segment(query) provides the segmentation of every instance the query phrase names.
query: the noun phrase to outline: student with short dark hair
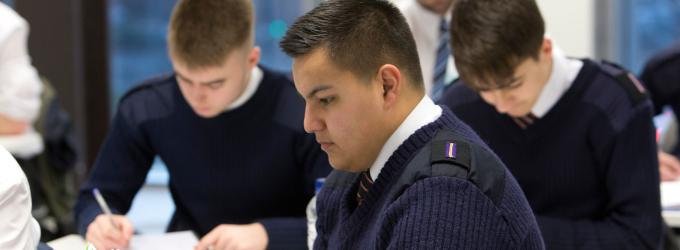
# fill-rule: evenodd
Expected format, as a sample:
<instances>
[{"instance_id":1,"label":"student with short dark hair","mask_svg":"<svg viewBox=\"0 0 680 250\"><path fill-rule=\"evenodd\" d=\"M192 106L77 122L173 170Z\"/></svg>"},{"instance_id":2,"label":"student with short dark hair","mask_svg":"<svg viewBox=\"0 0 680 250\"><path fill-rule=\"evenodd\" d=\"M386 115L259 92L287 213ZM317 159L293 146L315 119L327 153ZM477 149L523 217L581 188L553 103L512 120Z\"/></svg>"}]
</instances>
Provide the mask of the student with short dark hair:
<instances>
[{"instance_id":1,"label":"student with short dark hair","mask_svg":"<svg viewBox=\"0 0 680 250\"><path fill-rule=\"evenodd\" d=\"M260 54L259 48L254 47L254 23L252 2L248 0L180 0L175 7L169 24L168 47L175 74L151 79L131 90L121 99L108 135L97 158L90 177L81 190L76 207L78 231L99 249L123 248L128 245L134 227L123 214L127 213L135 195L143 184L155 156L160 157L166 165L170 176L169 187L176 208L167 231L191 230L202 237L196 249L297 249L305 247L305 206L314 193L314 181L331 171L326 156L319 150L314 138L303 130L304 101L297 94L292 83L283 75L257 65ZM92 188L98 188L115 213L114 219L117 229L102 213L92 194Z\"/></svg>"},{"instance_id":2,"label":"student with short dark hair","mask_svg":"<svg viewBox=\"0 0 680 250\"><path fill-rule=\"evenodd\" d=\"M423 82L414 41L407 24L397 8L387 1L373 0L332 0L323 2L295 22L289 29L281 42L282 49L293 58L293 74L297 90L306 100L304 124L306 131L313 132L335 170L329 175L317 197L317 236L314 249L541 249L543 244L533 215L516 181L494 154L472 130L447 109L437 106L424 93Z\"/></svg>"},{"instance_id":3,"label":"student with short dark hair","mask_svg":"<svg viewBox=\"0 0 680 250\"><path fill-rule=\"evenodd\" d=\"M568 58L559 51L545 35L543 19L534 0L458 0L453 12L451 41L456 65L463 83L455 85L446 92L442 101L472 127L509 168L520 184L534 212L548 249L658 249L661 241L661 222L655 136L652 120L652 107L643 87L630 73L613 64Z\"/></svg>"}]
</instances>

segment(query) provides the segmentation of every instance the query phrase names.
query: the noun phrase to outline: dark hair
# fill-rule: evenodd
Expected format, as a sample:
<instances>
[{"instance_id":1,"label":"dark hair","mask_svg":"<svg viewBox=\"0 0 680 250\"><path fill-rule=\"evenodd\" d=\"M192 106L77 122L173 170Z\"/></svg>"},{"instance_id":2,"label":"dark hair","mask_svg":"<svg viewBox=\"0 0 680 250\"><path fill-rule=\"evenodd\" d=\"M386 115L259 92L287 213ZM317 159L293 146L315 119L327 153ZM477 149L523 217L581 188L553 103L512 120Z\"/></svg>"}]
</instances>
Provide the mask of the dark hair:
<instances>
[{"instance_id":1,"label":"dark hair","mask_svg":"<svg viewBox=\"0 0 680 250\"><path fill-rule=\"evenodd\" d=\"M174 58L182 61L192 68L198 67L221 66L229 54L237 48L243 46L248 42L252 42L253 18L253 7L250 0L180 0L174 8L170 21L168 35L168 46L169 52Z\"/></svg>"},{"instance_id":2,"label":"dark hair","mask_svg":"<svg viewBox=\"0 0 680 250\"><path fill-rule=\"evenodd\" d=\"M509 87L510 81L517 66L527 58L537 59L544 37L545 28L542 16L534 0L458 0L454 7L451 24L451 41L456 67L463 81L471 88L480 91L505 88Z\"/></svg>"},{"instance_id":3,"label":"dark hair","mask_svg":"<svg viewBox=\"0 0 680 250\"><path fill-rule=\"evenodd\" d=\"M284 52L293 58L311 53L315 49L323 47L334 64L353 73L362 78L372 77L383 64L393 64L402 70L416 89L423 89L421 69L414 39L404 18L399 10L386 0L329 0L321 3L312 10L301 17L289 28L279 45Z\"/></svg>"}]
</instances>

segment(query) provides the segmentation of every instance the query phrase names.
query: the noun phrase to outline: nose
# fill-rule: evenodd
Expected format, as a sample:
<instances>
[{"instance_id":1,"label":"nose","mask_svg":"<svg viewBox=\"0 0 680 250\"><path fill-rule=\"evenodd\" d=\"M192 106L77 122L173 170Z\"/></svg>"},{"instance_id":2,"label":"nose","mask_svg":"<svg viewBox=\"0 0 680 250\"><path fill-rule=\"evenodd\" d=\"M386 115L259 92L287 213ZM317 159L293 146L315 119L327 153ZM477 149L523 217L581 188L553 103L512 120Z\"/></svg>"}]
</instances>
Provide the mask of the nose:
<instances>
[{"instance_id":1,"label":"nose","mask_svg":"<svg viewBox=\"0 0 680 250\"><path fill-rule=\"evenodd\" d=\"M191 89L191 95L195 101L204 101L202 100L206 98L206 87L202 86L198 85L200 86L193 86Z\"/></svg>"},{"instance_id":2,"label":"nose","mask_svg":"<svg viewBox=\"0 0 680 250\"><path fill-rule=\"evenodd\" d=\"M491 91L490 95L492 104L496 109L499 113L506 113L510 111L512 100L511 102L511 97L502 91L496 90L495 91Z\"/></svg>"},{"instance_id":3,"label":"nose","mask_svg":"<svg viewBox=\"0 0 680 250\"><path fill-rule=\"evenodd\" d=\"M509 102L501 97L496 100L496 104L495 106L498 112L501 113L508 113L511 106L510 107Z\"/></svg>"},{"instance_id":4,"label":"nose","mask_svg":"<svg viewBox=\"0 0 680 250\"><path fill-rule=\"evenodd\" d=\"M304 128L307 133L314 133L320 131L324 129L324 123L309 105L306 105L305 109L304 118L304 125L303 123Z\"/></svg>"}]
</instances>

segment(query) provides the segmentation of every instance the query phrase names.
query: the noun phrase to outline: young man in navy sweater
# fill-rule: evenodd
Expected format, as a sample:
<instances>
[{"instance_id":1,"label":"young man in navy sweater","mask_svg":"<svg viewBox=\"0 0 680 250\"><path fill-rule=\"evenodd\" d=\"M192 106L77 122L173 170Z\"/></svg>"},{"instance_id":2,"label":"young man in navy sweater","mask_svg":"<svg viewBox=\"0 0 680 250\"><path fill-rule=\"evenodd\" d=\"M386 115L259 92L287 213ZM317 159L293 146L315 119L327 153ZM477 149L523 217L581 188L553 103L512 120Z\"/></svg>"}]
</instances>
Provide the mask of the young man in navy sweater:
<instances>
[{"instance_id":1,"label":"young man in navy sweater","mask_svg":"<svg viewBox=\"0 0 680 250\"><path fill-rule=\"evenodd\" d=\"M543 245L537 225L527 202L511 174L472 130L447 109L437 106L424 93L423 81L414 40L400 11L385 0L332 0L324 2L292 24L281 43L283 50L293 58L293 74L297 90L306 100L304 126L306 131L313 132L335 170L329 176L317 197L316 249L542 249Z\"/></svg>"},{"instance_id":2,"label":"young man in navy sweater","mask_svg":"<svg viewBox=\"0 0 680 250\"><path fill-rule=\"evenodd\" d=\"M258 67L259 49L253 45L253 6L250 0L182 0L177 3L171 18L168 37L169 53L174 69L174 74L148 80L129 92L122 98L107 137L96 161L89 180L83 185L76 209L79 231L99 249L123 248L128 245L134 227L125 216L136 193L143 184L154 157L159 156L166 164L170 177L169 187L176 207L168 231L192 230L202 237L196 249L297 249L305 247L306 223L304 217L306 204L313 195L315 179L326 175L331 169L313 137L303 131L304 100L298 96L292 83L283 75ZM92 195L92 188L98 188L117 215L113 217L117 228L102 213Z\"/></svg>"},{"instance_id":3,"label":"young man in navy sweater","mask_svg":"<svg viewBox=\"0 0 680 250\"><path fill-rule=\"evenodd\" d=\"M661 238L661 224L655 132L652 120L652 107L641 84L628 72L612 64L567 58L544 35L544 22L534 0L459 0L454 8L452 23L452 45L455 61L463 82L448 89L442 101L472 127L509 168L520 184L534 211L548 249L659 249Z\"/></svg>"}]
</instances>

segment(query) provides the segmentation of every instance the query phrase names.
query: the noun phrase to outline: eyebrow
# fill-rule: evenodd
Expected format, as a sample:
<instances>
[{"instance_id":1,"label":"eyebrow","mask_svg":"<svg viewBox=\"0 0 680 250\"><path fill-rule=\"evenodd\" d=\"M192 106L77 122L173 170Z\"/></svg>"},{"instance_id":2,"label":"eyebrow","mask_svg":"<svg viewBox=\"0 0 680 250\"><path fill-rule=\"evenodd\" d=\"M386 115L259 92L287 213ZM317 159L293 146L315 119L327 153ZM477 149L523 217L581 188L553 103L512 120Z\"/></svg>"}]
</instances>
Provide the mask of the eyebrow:
<instances>
[{"instance_id":1,"label":"eyebrow","mask_svg":"<svg viewBox=\"0 0 680 250\"><path fill-rule=\"evenodd\" d=\"M524 79L524 75L520 76L514 76L504 84L502 85L505 87L511 87L515 85L518 81L522 81Z\"/></svg>"},{"instance_id":2,"label":"eyebrow","mask_svg":"<svg viewBox=\"0 0 680 250\"><path fill-rule=\"evenodd\" d=\"M306 99L312 98L313 96L319 92L330 89L333 87L326 85L321 85L316 87L306 95Z\"/></svg>"},{"instance_id":3,"label":"eyebrow","mask_svg":"<svg viewBox=\"0 0 680 250\"><path fill-rule=\"evenodd\" d=\"M217 78L219 79L211 80L206 82L200 83L198 84L205 85L209 85L215 83L220 83L226 81L227 78ZM193 83L191 80L185 77L180 73L176 71L175 72L176 76L180 78L184 81L191 83Z\"/></svg>"}]
</instances>

